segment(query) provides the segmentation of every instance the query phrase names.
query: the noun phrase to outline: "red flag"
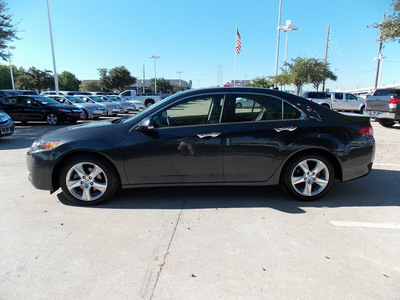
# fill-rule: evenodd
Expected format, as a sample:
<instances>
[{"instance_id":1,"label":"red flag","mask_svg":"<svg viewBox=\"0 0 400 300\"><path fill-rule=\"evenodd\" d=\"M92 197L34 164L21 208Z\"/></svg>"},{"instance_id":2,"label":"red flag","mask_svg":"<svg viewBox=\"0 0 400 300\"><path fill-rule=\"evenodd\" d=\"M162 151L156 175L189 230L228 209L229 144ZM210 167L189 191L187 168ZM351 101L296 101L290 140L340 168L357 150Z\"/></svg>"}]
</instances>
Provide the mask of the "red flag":
<instances>
[{"instance_id":1,"label":"red flag","mask_svg":"<svg viewBox=\"0 0 400 300\"><path fill-rule=\"evenodd\" d=\"M240 54L241 48L241 37L237 28L236 41L236 53L239 54Z\"/></svg>"}]
</instances>

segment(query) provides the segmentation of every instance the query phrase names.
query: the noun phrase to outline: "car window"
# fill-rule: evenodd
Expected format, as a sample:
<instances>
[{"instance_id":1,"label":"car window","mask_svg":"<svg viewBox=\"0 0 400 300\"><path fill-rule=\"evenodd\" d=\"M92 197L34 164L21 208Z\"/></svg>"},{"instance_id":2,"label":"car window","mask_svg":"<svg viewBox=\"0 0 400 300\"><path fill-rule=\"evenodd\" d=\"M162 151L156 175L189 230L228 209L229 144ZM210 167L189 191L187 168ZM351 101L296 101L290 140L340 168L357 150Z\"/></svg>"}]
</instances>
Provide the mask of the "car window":
<instances>
[{"instance_id":1,"label":"car window","mask_svg":"<svg viewBox=\"0 0 400 300\"><path fill-rule=\"evenodd\" d=\"M203 96L193 97L184 100L155 114L152 118L154 122L154 127L190 126L195 125L214 124L220 122L222 109L224 102L224 95L207 95Z\"/></svg>"},{"instance_id":2,"label":"car window","mask_svg":"<svg viewBox=\"0 0 400 300\"><path fill-rule=\"evenodd\" d=\"M343 98L343 93L335 93L335 99L337 99L342 100Z\"/></svg>"},{"instance_id":3,"label":"car window","mask_svg":"<svg viewBox=\"0 0 400 300\"><path fill-rule=\"evenodd\" d=\"M12 98L8 98L4 99L1 100L3 104L8 105L16 105L17 103L17 98L13 97Z\"/></svg>"},{"instance_id":4,"label":"car window","mask_svg":"<svg viewBox=\"0 0 400 300\"><path fill-rule=\"evenodd\" d=\"M349 100L358 100L356 96L351 94L346 94L346 99Z\"/></svg>"},{"instance_id":5,"label":"car window","mask_svg":"<svg viewBox=\"0 0 400 300\"><path fill-rule=\"evenodd\" d=\"M232 95L234 99L235 103L234 122L264 121L267 120L281 120L283 116L282 112L283 108L282 101L278 99L269 96L259 95Z\"/></svg>"}]
</instances>

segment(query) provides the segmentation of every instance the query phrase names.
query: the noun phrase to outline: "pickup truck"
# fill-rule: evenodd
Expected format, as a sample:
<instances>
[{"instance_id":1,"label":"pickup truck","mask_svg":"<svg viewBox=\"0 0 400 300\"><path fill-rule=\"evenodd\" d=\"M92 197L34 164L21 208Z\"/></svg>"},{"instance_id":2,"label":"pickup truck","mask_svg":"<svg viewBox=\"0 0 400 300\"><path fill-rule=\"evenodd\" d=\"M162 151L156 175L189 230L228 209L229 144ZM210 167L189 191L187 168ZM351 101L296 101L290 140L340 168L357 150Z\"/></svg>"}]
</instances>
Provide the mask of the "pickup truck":
<instances>
[{"instance_id":1,"label":"pickup truck","mask_svg":"<svg viewBox=\"0 0 400 300\"><path fill-rule=\"evenodd\" d=\"M341 111L353 111L358 112L362 114L364 110L365 106L365 100L354 95L355 94L340 92L307 92L303 94L303 97L309 99L309 100L331 109Z\"/></svg>"},{"instance_id":2,"label":"pickup truck","mask_svg":"<svg viewBox=\"0 0 400 300\"><path fill-rule=\"evenodd\" d=\"M118 95L129 101L130 100L136 100L141 102L147 107L148 107L162 99L161 95L155 95L153 94L149 95L143 94L145 95L137 95L135 90L127 90L123 92Z\"/></svg>"},{"instance_id":3,"label":"pickup truck","mask_svg":"<svg viewBox=\"0 0 400 300\"><path fill-rule=\"evenodd\" d=\"M396 122L400 122L400 88L387 88L383 89L377 89L372 95L368 95L366 105L365 114L376 119L379 123L381 125L385 127L392 127Z\"/></svg>"}]
</instances>

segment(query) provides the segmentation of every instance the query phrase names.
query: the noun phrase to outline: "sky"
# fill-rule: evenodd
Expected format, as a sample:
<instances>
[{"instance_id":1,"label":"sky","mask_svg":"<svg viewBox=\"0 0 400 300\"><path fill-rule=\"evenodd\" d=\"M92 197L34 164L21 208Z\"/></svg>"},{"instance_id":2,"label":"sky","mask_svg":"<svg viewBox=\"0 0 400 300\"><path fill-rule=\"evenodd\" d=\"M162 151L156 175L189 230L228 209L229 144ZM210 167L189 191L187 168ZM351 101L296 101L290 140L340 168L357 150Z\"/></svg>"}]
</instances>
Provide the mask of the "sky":
<instances>
[{"instance_id":1,"label":"sky","mask_svg":"<svg viewBox=\"0 0 400 300\"><path fill-rule=\"evenodd\" d=\"M252 79L257 77L274 75L276 58L279 0L249 0L243 1L229 0L149 0L145 1L129 0L49 0L54 44L57 74L66 71L74 73L81 80L95 80L99 78L98 69L125 66L133 76L143 78L143 64L146 78L154 78L154 59L148 58L153 55L161 56L156 61L157 78L178 79L178 70L182 80L192 81L194 88L218 86L234 79L236 24L240 32L242 43L241 53L236 56L236 80ZM336 82L327 82L326 87L332 90L346 90L374 86L376 73L378 48L378 31L367 26L381 22L383 13L391 14L391 0L337 0L333 1L319 0L282 0L281 26L289 20L300 29L289 32L288 47L288 61L297 57L324 59L328 25L330 21L331 31L328 52L328 61L338 78ZM16 47L12 52L12 63L18 67L54 70L53 65L46 0L8 0L8 9L18 30L18 39L9 44ZM384 57L381 85L400 83L400 42L385 43L382 53ZM281 32L279 47L279 67L284 66L286 33ZM313 90L311 86L304 89Z\"/></svg>"}]
</instances>

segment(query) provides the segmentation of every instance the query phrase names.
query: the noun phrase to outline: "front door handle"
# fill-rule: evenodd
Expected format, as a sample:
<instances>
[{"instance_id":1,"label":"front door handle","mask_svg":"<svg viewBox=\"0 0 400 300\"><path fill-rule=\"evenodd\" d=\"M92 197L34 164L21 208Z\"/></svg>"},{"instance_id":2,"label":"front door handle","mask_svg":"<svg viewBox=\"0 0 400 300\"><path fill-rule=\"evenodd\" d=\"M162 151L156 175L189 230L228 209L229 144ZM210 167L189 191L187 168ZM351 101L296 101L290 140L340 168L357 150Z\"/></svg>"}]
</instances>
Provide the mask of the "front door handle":
<instances>
[{"instance_id":1,"label":"front door handle","mask_svg":"<svg viewBox=\"0 0 400 300\"><path fill-rule=\"evenodd\" d=\"M215 132L210 133L198 134L197 135L198 137L202 139L203 138L211 137L213 138L217 137L222 133Z\"/></svg>"},{"instance_id":2,"label":"front door handle","mask_svg":"<svg viewBox=\"0 0 400 300\"><path fill-rule=\"evenodd\" d=\"M275 128L274 127L275 131L279 132L286 131L290 131L290 132L295 130L298 128L296 127L283 127L281 128Z\"/></svg>"}]
</instances>

